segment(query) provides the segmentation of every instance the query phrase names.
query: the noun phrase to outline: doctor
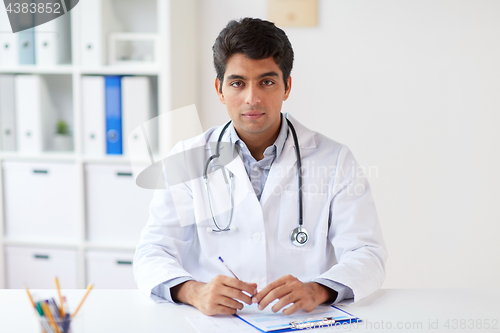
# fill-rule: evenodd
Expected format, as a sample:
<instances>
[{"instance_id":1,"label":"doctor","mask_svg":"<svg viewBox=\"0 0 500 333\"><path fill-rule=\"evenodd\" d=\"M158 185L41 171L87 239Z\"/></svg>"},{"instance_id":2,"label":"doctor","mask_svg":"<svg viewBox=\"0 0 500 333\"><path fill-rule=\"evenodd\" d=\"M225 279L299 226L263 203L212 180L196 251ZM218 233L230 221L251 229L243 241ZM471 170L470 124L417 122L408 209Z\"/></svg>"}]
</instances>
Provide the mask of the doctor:
<instances>
[{"instance_id":1,"label":"doctor","mask_svg":"<svg viewBox=\"0 0 500 333\"><path fill-rule=\"evenodd\" d=\"M291 314L299 310L311 311L319 304L358 301L379 289L385 278L386 251L369 186L349 148L307 128L289 115L281 113L282 103L288 99L292 86L291 72L293 61L293 50L285 33L268 21L246 18L239 21L231 21L220 33L213 47L216 73L215 88L219 99L226 107L232 121L223 131L223 126L210 129L202 135L177 144L169 156L199 152L192 169L203 170L208 159L215 154L217 140L233 144L220 153L230 155L223 168L214 168L215 163L209 165L207 188L202 172L182 182L175 181L167 174L167 189L156 191L150 207L150 218L141 235L134 261L135 278L139 288L155 301L170 301L193 305L207 315L234 314L246 304L257 303L261 310L276 300L271 310ZM303 220L300 228L307 230L299 245L291 232L299 227L301 199ZM313 118L331 110L308 110ZM239 278L235 278L219 260L219 255ZM302 166L302 194L298 185L300 162ZM298 147L295 142L292 131L296 132Z\"/></svg>"}]
</instances>

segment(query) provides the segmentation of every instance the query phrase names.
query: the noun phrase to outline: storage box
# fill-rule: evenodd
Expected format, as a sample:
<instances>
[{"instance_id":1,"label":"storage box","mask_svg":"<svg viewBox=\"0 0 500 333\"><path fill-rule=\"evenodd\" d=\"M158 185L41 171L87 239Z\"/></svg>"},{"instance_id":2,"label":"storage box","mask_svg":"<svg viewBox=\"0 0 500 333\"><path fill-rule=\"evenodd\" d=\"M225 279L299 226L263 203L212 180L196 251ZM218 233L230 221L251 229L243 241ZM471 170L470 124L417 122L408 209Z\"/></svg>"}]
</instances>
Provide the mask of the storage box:
<instances>
[{"instance_id":1,"label":"storage box","mask_svg":"<svg viewBox=\"0 0 500 333\"><path fill-rule=\"evenodd\" d=\"M86 254L87 278L87 283L93 283L96 289L136 289L137 286L134 280L133 271L133 266L132 266L134 254L133 252L111 252L105 251L89 250Z\"/></svg>"},{"instance_id":2,"label":"storage box","mask_svg":"<svg viewBox=\"0 0 500 333\"><path fill-rule=\"evenodd\" d=\"M54 279L57 275L61 288L68 289L73 289L77 288L76 250L45 248L19 247L14 246L6 246L5 250L6 260L7 282L7 288L14 289L21 289L26 286L32 289L56 289Z\"/></svg>"},{"instance_id":3,"label":"storage box","mask_svg":"<svg viewBox=\"0 0 500 333\"><path fill-rule=\"evenodd\" d=\"M5 161L3 165L5 217L6 223L6 236L16 239L65 241L63 242L73 241L78 242L80 238L80 225L78 221L79 214L78 195L78 175L76 166L69 163L34 163Z\"/></svg>"},{"instance_id":4,"label":"storage box","mask_svg":"<svg viewBox=\"0 0 500 333\"><path fill-rule=\"evenodd\" d=\"M89 241L108 244L112 243L119 244L134 245L138 242L141 230L145 225L149 216L149 207L154 191L140 188L136 186L132 172L131 166L87 164L85 168L86 178L86 199L88 228L87 233Z\"/></svg>"}]
</instances>

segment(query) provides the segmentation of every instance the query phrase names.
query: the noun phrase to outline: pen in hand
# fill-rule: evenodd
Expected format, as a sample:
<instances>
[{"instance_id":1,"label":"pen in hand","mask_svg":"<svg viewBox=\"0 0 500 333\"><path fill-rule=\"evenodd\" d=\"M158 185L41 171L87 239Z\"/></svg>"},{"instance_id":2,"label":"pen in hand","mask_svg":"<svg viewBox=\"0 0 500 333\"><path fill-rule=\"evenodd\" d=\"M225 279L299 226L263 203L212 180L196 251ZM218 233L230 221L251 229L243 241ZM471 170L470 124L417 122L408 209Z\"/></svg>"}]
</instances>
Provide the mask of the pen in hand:
<instances>
[{"instance_id":1,"label":"pen in hand","mask_svg":"<svg viewBox=\"0 0 500 333\"><path fill-rule=\"evenodd\" d=\"M224 265L233 276L240 281L242 280L238 278L235 273L231 270L220 256L218 257L219 259ZM255 295L250 295L250 294L244 291L242 291L243 293L248 294L248 296L252 297Z\"/></svg>"},{"instance_id":2,"label":"pen in hand","mask_svg":"<svg viewBox=\"0 0 500 333\"><path fill-rule=\"evenodd\" d=\"M229 271L235 278L241 281L236 275L227 265L221 257L220 256L218 257L219 259Z\"/></svg>"}]
</instances>

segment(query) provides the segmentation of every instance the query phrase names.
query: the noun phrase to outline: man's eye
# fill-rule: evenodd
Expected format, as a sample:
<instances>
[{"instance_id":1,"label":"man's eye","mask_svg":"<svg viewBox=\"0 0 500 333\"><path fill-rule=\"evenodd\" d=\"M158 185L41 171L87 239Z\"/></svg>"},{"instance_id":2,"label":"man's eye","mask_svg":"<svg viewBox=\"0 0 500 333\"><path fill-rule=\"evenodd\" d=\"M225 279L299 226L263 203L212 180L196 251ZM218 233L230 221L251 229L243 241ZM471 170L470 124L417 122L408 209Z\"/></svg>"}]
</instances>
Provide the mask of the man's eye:
<instances>
[{"instance_id":1,"label":"man's eye","mask_svg":"<svg viewBox=\"0 0 500 333\"><path fill-rule=\"evenodd\" d=\"M265 80L261 83L264 84L262 85L269 86L274 84L274 81L270 80Z\"/></svg>"},{"instance_id":2,"label":"man's eye","mask_svg":"<svg viewBox=\"0 0 500 333\"><path fill-rule=\"evenodd\" d=\"M230 83L230 86L235 87L239 87L243 84L241 82L237 81Z\"/></svg>"}]
</instances>

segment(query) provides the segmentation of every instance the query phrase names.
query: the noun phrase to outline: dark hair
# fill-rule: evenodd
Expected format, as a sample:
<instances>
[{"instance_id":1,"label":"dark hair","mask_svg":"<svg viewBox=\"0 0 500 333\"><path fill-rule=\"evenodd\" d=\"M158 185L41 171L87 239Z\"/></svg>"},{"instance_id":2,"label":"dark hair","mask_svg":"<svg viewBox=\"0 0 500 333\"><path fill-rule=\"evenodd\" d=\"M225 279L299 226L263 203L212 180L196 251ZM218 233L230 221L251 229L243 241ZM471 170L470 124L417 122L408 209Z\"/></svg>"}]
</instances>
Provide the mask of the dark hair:
<instances>
[{"instance_id":1,"label":"dark hair","mask_svg":"<svg viewBox=\"0 0 500 333\"><path fill-rule=\"evenodd\" d=\"M292 69L294 56L292 47L290 42L284 31L276 26L271 22L254 18L244 18L239 21L232 20L227 25L220 33L215 42L212 48L213 50L214 64L217 75L222 85L228 59L234 54L241 53L249 58L258 60L273 57L276 63L282 71L285 88L287 90L287 81Z\"/></svg>"}]
</instances>

